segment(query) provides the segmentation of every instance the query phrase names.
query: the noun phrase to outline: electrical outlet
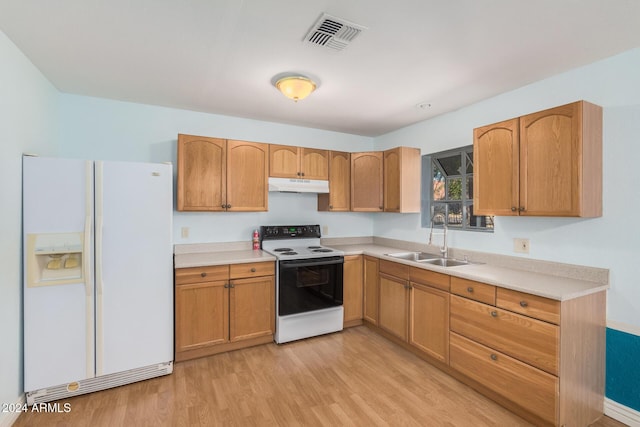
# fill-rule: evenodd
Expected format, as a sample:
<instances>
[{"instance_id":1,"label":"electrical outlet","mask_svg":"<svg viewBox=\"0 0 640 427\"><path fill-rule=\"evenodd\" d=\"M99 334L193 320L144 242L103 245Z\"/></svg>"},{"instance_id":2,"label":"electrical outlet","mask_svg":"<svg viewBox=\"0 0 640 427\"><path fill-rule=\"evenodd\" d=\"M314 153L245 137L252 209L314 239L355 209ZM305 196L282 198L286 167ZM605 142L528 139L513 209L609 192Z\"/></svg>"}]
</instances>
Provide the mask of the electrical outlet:
<instances>
[{"instance_id":1,"label":"electrical outlet","mask_svg":"<svg viewBox=\"0 0 640 427\"><path fill-rule=\"evenodd\" d=\"M514 252L519 253L523 253L528 254L529 252L530 242L529 244L529 239L523 238L514 238Z\"/></svg>"},{"instance_id":2,"label":"electrical outlet","mask_svg":"<svg viewBox=\"0 0 640 427\"><path fill-rule=\"evenodd\" d=\"M325 236L329 234L329 230L327 225L323 225L322 228L322 235Z\"/></svg>"},{"instance_id":3,"label":"electrical outlet","mask_svg":"<svg viewBox=\"0 0 640 427\"><path fill-rule=\"evenodd\" d=\"M189 227L182 227L181 230L181 237L184 238L188 238L189 236Z\"/></svg>"}]
</instances>

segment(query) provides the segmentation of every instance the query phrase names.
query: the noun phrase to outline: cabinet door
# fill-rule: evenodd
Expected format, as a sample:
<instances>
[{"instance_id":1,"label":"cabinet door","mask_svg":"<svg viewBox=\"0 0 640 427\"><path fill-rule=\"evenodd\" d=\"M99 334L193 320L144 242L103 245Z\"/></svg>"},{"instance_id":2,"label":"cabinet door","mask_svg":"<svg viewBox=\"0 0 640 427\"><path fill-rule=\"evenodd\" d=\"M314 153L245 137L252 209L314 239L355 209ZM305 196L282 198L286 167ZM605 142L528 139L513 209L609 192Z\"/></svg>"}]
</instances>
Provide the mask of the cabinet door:
<instances>
[{"instance_id":1,"label":"cabinet door","mask_svg":"<svg viewBox=\"0 0 640 427\"><path fill-rule=\"evenodd\" d=\"M176 353L224 343L229 341L229 328L228 295L227 281L215 281L176 286L175 297L175 337Z\"/></svg>"},{"instance_id":2,"label":"cabinet door","mask_svg":"<svg viewBox=\"0 0 640 427\"><path fill-rule=\"evenodd\" d=\"M386 275L380 274L379 285L379 326L385 330L405 341L408 339L408 313L409 301L408 282L405 280Z\"/></svg>"},{"instance_id":3,"label":"cabinet door","mask_svg":"<svg viewBox=\"0 0 640 427\"><path fill-rule=\"evenodd\" d=\"M368 321L378 326L378 312L379 290L379 259L372 257L364 256L364 309L363 318Z\"/></svg>"},{"instance_id":4,"label":"cabinet door","mask_svg":"<svg viewBox=\"0 0 640 427\"><path fill-rule=\"evenodd\" d=\"M227 144L227 197L228 211L268 211L268 180L269 158L269 144L229 140Z\"/></svg>"},{"instance_id":5,"label":"cabinet door","mask_svg":"<svg viewBox=\"0 0 640 427\"><path fill-rule=\"evenodd\" d=\"M382 152L351 153L351 211L362 211L379 212L383 210L383 161Z\"/></svg>"},{"instance_id":6,"label":"cabinet door","mask_svg":"<svg viewBox=\"0 0 640 427\"><path fill-rule=\"evenodd\" d=\"M344 256L343 291L344 323L350 322L361 323L363 316L363 256L360 255Z\"/></svg>"},{"instance_id":7,"label":"cabinet door","mask_svg":"<svg viewBox=\"0 0 640 427\"><path fill-rule=\"evenodd\" d=\"M179 134L178 138L177 197L177 211L222 211L226 202L226 141L221 139Z\"/></svg>"},{"instance_id":8,"label":"cabinet door","mask_svg":"<svg viewBox=\"0 0 640 427\"><path fill-rule=\"evenodd\" d=\"M520 118L520 195L521 215L550 216L581 216L581 197L591 197L595 189L588 191L588 195L583 193L582 175L597 174L597 170L591 167L583 171L582 103L578 102L527 115ZM583 139L588 144L588 137Z\"/></svg>"},{"instance_id":9,"label":"cabinet door","mask_svg":"<svg viewBox=\"0 0 640 427\"><path fill-rule=\"evenodd\" d=\"M229 299L230 341L234 342L273 334L275 318L275 288L273 275L253 278L232 280Z\"/></svg>"},{"instance_id":10,"label":"cabinet door","mask_svg":"<svg viewBox=\"0 0 640 427\"><path fill-rule=\"evenodd\" d=\"M332 211L337 212L350 210L351 184L351 164L350 153L345 152L331 151L329 154L329 194L318 194L318 211Z\"/></svg>"},{"instance_id":11,"label":"cabinet door","mask_svg":"<svg viewBox=\"0 0 640 427\"><path fill-rule=\"evenodd\" d=\"M474 181L473 185L474 207L474 215L518 215L519 197L519 119L514 119L474 129Z\"/></svg>"},{"instance_id":12,"label":"cabinet door","mask_svg":"<svg viewBox=\"0 0 640 427\"><path fill-rule=\"evenodd\" d=\"M398 147L393 149L384 151L384 190L383 194L384 206L384 210L390 212L420 212L420 172L421 168L420 159L420 150L408 147Z\"/></svg>"},{"instance_id":13,"label":"cabinet door","mask_svg":"<svg viewBox=\"0 0 640 427\"><path fill-rule=\"evenodd\" d=\"M300 148L300 166L301 176L306 179L321 180L329 180L329 150L324 150L309 148Z\"/></svg>"},{"instance_id":14,"label":"cabinet door","mask_svg":"<svg viewBox=\"0 0 640 427\"><path fill-rule=\"evenodd\" d=\"M271 144L269 147L269 176L273 177L288 178L299 178L301 173L299 158L299 148L294 146L277 145Z\"/></svg>"},{"instance_id":15,"label":"cabinet door","mask_svg":"<svg viewBox=\"0 0 640 427\"><path fill-rule=\"evenodd\" d=\"M449 362L449 293L416 283L411 283L410 306L410 333L409 342L430 356L445 363Z\"/></svg>"}]
</instances>

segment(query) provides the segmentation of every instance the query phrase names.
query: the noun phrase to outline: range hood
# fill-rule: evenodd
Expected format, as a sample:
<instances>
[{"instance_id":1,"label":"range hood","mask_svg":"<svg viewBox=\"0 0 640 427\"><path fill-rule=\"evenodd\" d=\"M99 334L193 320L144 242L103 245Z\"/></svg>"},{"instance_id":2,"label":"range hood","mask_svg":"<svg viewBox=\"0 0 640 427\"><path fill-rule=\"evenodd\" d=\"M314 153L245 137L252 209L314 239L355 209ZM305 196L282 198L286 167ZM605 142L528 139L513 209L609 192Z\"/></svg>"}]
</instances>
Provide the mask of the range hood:
<instances>
[{"instance_id":1,"label":"range hood","mask_svg":"<svg viewBox=\"0 0 640 427\"><path fill-rule=\"evenodd\" d=\"M329 185L327 180L313 180L305 179L279 178L269 177L268 182L270 192L283 192L306 193L329 193Z\"/></svg>"}]
</instances>

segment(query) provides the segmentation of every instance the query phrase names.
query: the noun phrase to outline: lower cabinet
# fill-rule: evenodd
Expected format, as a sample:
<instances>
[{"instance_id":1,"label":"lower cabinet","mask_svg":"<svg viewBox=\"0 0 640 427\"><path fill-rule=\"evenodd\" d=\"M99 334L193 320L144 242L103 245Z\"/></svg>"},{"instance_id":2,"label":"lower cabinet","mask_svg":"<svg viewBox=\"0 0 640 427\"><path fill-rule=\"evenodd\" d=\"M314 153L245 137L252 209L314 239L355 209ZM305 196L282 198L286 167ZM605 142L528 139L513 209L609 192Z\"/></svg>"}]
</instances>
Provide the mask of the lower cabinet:
<instances>
[{"instance_id":1,"label":"lower cabinet","mask_svg":"<svg viewBox=\"0 0 640 427\"><path fill-rule=\"evenodd\" d=\"M367 324L399 344L431 361L437 361L436 366L498 402L536 425L573 426L589 426L602 415L604 402L604 372L606 308L606 290L563 301L555 300L386 260L369 260L365 255L365 320ZM377 270L377 281L372 278Z\"/></svg>"},{"instance_id":2,"label":"lower cabinet","mask_svg":"<svg viewBox=\"0 0 640 427\"><path fill-rule=\"evenodd\" d=\"M448 365L449 356L449 276L443 274L401 264L382 260L380 264L379 295L379 318L378 327L407 343L416 349L432 358Z\"/></svg>"},{"instance_id":3,"label":"lower cabinet","mask_svg":"<svg viewBox=\"0 0 640 427\"><path fill-rule=\"evenodd\" d=\"M363 255L344 256L343 279L343 297L344 319L343 327L350 327L362 324L363 314L363 304L364 300L363 293Z\"/></svg>"},{"instance_id":4,"label":"lower cabinet","mask_svg":"<svg viewBox=\"0 0 640 427\"><path fill-rule=\"evenodd\" d=\"M363 261L363 278L364 294L363 315L363 319L374 325L378 325L378 321L379 279L379 259L371 256L364 256Z\"/></svg>"},{"instance_id":5,"label":"lower cabinet","mask_svg":"<svg viewBox=\"0 0 640 427\"><path fill-rule=\"evenodd\" d=\"M408 339L409 320L408 316L409 304L409 285L408 280L384 274L380 274L379 287L379 296L380 300L379 309L379 321L378 326L383 329L404 341Z\"/></svg>"},{"instance_id":6,"label":"lower cabinet","mask_svg":"<svg viewBox=\"0 0 640 427\"><path fill-rule=\"evenodd\" d=\"M521 407L538 416L551 424L555 423L558 406L559 381L557 377L535 368L527 364L452 332L451 337L451 367L478 382L493 391L508 398Z\"/></svg>"},{"instance_id":7,"label":"lower cabinet","mask_svg":"<svg viewBox=\"0 0 640 427\"><path fill-rule=\"evenodd\" d=\"M275 264L271 262L175 269L175 361L181 361L272 341L275 328Z\"/></svg>"}]
</instances>

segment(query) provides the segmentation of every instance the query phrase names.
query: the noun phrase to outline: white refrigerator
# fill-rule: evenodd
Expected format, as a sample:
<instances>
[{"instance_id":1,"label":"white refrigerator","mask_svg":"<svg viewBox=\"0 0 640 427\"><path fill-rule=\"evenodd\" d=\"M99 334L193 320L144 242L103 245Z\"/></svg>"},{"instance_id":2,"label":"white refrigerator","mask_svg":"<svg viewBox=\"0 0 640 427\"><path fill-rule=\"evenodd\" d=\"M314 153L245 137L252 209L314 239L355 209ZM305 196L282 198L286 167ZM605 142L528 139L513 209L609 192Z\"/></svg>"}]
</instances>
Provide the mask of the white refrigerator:
<instances>
[{"instance_id":1,"label":"white refrigerator","mask_svg":"<svg viewBox=\"0 0 640 427\"><path fill-rule=\"evenodd\" d=\"M151 164L128 162L108 162L23 156L24 305L24 387L28 404L45 402L113 387L171 373L173 369L173 323L172 168L170 164Z\"/></svg>"}]
</instances>

